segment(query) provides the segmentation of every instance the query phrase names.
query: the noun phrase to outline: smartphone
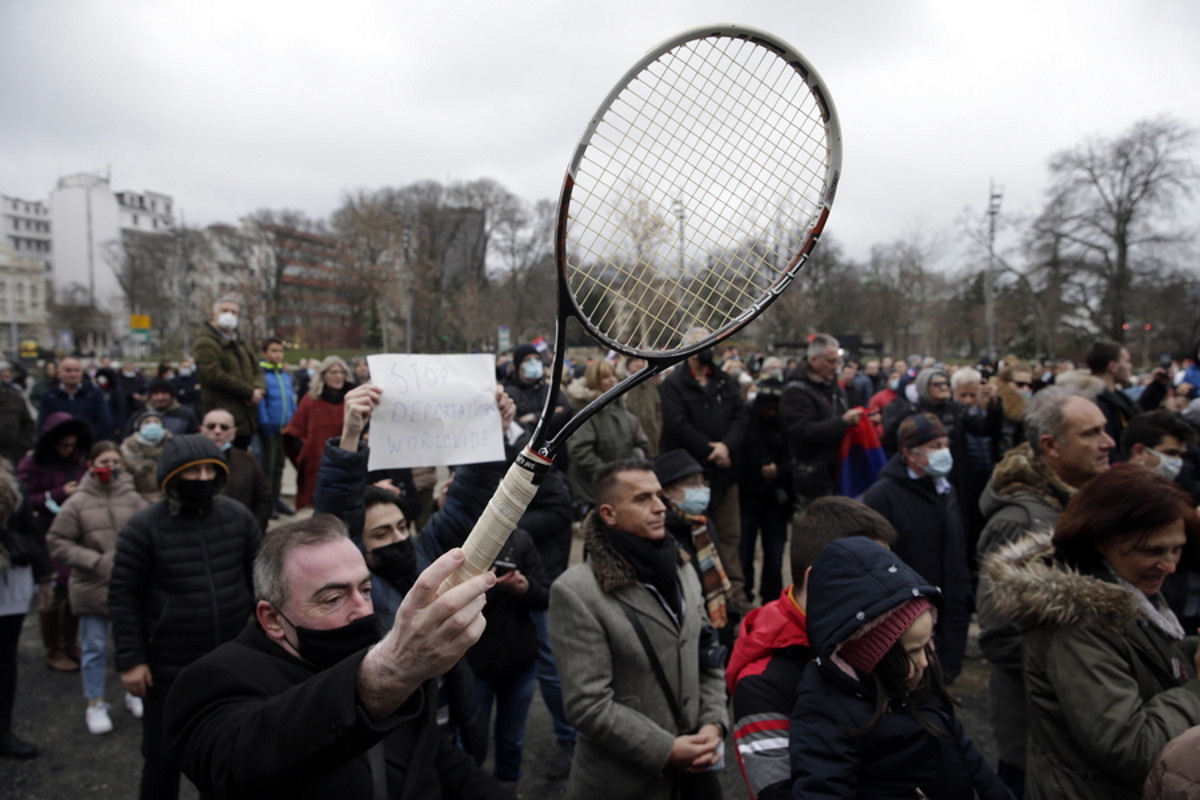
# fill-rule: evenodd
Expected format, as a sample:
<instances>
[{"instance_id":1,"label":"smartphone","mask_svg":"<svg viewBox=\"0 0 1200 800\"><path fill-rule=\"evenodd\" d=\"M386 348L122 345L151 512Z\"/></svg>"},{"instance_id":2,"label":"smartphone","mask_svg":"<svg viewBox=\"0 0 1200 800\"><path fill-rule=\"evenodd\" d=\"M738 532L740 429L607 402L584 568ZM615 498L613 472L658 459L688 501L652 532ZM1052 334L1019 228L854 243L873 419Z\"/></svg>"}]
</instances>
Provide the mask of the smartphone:
<instances>
[{"instance_id":1,"label":"smartphone","mask_svg":"<svg viewBox=\"0 0 1200 800\"><path fill-rule=\"evenodd\" d=\"M512 562L500 560L496 560L493 564L494 571L497 576L502 576L517 569L517 565Z\"/></svg>"}]
</instances>

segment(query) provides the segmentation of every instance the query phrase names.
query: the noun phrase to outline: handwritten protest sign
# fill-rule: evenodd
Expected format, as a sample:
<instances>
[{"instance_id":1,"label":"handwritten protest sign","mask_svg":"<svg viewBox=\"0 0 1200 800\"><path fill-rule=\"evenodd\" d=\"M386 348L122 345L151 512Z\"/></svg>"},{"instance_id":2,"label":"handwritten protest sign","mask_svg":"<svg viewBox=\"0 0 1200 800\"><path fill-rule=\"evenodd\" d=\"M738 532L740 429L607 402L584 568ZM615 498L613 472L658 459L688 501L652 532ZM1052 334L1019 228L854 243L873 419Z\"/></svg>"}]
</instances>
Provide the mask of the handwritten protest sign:
<instances>
[{"instance_id":1,"label":"handwritten protest sign","mask_svg":"<svg viewBox=\"0 0 1200 800\"><path fill-rule=\"evenodd\" d=\"M370 426L370 452L368 466L370 470L422 466L443 466L504 460L505 455L502 423L495 401L495 373L493 356L486 354L430 355L385 354L367 356L372 382L383 389L382 403L372 414Z\"/></svg>"}]
</instances>

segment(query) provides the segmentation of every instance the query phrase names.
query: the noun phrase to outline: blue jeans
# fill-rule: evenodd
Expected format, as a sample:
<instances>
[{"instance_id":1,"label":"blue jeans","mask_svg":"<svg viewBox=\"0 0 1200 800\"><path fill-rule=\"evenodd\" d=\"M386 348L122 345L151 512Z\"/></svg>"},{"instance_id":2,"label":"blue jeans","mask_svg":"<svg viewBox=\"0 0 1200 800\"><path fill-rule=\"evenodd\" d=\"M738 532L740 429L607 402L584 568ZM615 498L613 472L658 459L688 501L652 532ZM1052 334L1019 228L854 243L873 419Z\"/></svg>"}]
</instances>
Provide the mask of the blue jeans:
<instances>
[{"instance_id":1,"label":"blue jeans","mask_svg":"<svg viewBox=\"0 0 1200 800\"><path fill-rule=\"evenodd\" d=\"M552 718L554 734L557 744L573 744L577 736L575 728L567 722L563 704L561 682L549 641L547 611L530 612L537 631L539 646L536 675L544 702Z\"/></svg>"},{"instance_id":2,"label":"blue jeans","mask_svg":"<svg viewBox=\"0 0 1200 800\"><path fill-rule=\"evenodd\" d=\"M536 661L529 663L526 669L511 677L499 679L477 678L476 697L488 728L492 728L492 709L494 701L495 713L494 739L495 743L494 776L499 781L514 782L520 779L525 727L536 684Z\"/></svg>"},{"instance_id":3,"label":"blue jeans","mask_svg":"<svg viewBox=\"0 0 1200 800\"><path fill-rule=\"evenodd\" d=\"M81 673L85 698L90 700L104 697L107 666L107 647L109 632L109 617L101 615L86 614L80 615L79 634L81 653Z\"/></svg>"}]
</instances>

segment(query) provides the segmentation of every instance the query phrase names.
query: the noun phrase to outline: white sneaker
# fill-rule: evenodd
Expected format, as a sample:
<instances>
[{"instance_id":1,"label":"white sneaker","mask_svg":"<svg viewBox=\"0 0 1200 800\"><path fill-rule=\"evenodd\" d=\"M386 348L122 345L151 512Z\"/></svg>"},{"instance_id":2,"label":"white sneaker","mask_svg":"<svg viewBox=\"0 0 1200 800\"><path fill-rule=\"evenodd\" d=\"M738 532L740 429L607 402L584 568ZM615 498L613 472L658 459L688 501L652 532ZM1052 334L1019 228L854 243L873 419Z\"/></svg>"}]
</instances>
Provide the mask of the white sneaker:
<instances>
[{"instance_id":1,"label":"white sneaker","mask_svg":"<svg viewBox=\"0 0 1200 800\"><path fill-rule=\"evenodd\" d=\"M93 734L104 734L113 731L113 724L108 713L110 706L106 703L102 703L97 705L89 705L86 710L86 723L89 731Z\"/></svg>"},{"instance_id":2,"label":"white sneaker","mask_svg":"<svg viewBox=\"0 0 1200 800\"><path fill-rule=\"evenodd\" d=\"M142 698L137 697L127 692L124 698L124 705L132 716L137 719L142 719L144 711Z\"/></svg>"}]
</instances>

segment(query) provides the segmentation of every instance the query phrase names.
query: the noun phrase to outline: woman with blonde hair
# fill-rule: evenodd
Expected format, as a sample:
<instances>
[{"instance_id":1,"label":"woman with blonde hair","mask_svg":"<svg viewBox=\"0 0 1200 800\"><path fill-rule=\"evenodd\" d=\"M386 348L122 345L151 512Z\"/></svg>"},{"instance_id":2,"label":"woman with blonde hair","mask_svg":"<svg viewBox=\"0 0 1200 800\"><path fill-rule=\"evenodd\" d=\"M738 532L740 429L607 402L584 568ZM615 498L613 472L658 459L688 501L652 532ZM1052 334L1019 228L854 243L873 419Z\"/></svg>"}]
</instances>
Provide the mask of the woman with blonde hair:
<instances>
[{"instance_id":1,"label":"woman with blonde hair","mask_svg":"<svg viewBox=\"0 0 1200 800\"><path fill-rule=\"evenodd\" d=\"M343 423L343 401L349 386L349 368L339 356L331 355L322 360L311 380L308 391L301 400L293 417L283 432L285 450L297 469L297 486L296 509L311 507L321 455L327 440L340 435Z\"/></svg>"}]
</instances>

